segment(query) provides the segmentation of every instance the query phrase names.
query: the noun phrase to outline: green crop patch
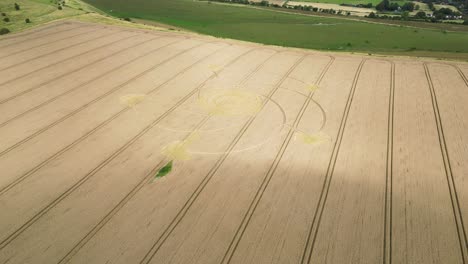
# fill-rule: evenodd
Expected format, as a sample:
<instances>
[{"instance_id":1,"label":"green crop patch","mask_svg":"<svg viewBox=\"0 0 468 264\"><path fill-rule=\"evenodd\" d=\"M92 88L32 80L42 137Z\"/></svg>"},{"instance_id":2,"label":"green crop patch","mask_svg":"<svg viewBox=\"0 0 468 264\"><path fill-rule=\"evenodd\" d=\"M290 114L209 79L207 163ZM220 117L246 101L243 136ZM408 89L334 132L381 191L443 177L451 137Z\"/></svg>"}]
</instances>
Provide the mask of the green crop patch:
<instances>
[{"instance_id":1,"label":"green crop patch","mask_svg":"<svg viewBox=\"0 0 468 264\"><path fill-rule=\"evenodd\" d=\"M169 161L167 164L160 169L159 170L156 174L154 178L154 180L164 177L172 171L173 165L173 161Z\"/></svg>"}]
</instances>

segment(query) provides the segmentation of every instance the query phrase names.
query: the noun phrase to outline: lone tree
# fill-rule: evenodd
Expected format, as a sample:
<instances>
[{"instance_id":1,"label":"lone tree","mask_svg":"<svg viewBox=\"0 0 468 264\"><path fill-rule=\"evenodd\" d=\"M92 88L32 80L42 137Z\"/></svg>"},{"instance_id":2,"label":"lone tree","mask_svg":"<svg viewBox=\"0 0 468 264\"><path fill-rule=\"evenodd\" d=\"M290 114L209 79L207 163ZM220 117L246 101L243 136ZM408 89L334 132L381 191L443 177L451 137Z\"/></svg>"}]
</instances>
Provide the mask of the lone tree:
<instances>
[{"instance_id":1,"label":"lone tree","mask_svg":"<svg viewBox=\"0 0 468 264\"><path fill-rule=\"evenodd\" d=\"M411 2L409 2L405 3L402 7L402 8L404 11L408 11L410 12L414 11L415 7L415 4Z\"/></svg>"},{"instance_id":2,"label":"lone tree","mask_svg":"<svg viewBox=\"0 0 468 264\"><path fill-rule=\"evenodd\" d=\"M20 10L20 6L16 3L14 4L15 10Z\"/></svg>"},{"instance_id":3,"label":"lone tree","mask_svg":"<svg viewBox=\"0 0 468 264\"><path fill-rule=\"evenodd\" d=\"M376 5L376 10L381 11L381 12L389 9L390 5L390 2L387 0L385 0Z\"/></svg>"},{"instance_id":4,"label":"lone tree","mask_svg":"<svg viewBox=\"0 0 468 264\"><path fill-rule=\"evenodd\" d=\"M426 13L424 11L421 11L417 12L415 16L416 18L425 19L426 17Z\"/></svg>"},{"instance_id":5,"label":"lone tree","mask_svg":"<svg viewBox=\"0 0 468 264\"><path fill-rule=\"evenodd\" d=\"M3 20L3 21L8 23L9 21L10 23L10 19L7 17L6 16Z\"/></svg>"},{"instance_id":6,"label":"lone tree","mask_svg":"<svg viewBox=\"0 0 468 264\"><path fill-rule=\"evenodd\" d=\"M26 18L25 21L25 23L31 23L30 19L28 18Z\"/></svg>"},{"instance_id":7,"label":"lone tree","mask_svg":"<svg viewBox=\"0 0 468 264\"><path fill-rule=\"evenodd\" d=\"M10 30L6 28L0 28L0 35L2 35L10 33Z\"/></svg>"}]
</instances>

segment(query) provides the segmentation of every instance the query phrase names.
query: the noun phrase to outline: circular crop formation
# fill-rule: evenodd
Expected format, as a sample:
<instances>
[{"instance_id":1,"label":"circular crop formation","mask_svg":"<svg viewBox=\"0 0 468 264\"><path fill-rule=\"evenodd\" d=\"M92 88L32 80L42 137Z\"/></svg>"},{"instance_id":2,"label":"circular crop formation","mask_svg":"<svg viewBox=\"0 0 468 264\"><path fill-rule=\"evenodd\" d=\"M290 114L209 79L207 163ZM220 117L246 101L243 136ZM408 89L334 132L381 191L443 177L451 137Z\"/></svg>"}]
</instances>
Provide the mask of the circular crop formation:
<instances>
[{"instance_id":1,"label":"circular crop formation","mask_svg":"<svg viewBox=\"0 0 468 264\"><path fill-rule=\"evenodd\" d=\"M201 141L204 133L224 133L225 130L240 126L260 113L266 104L269 103L275 108L269 111L269 115L278 117L263 121L268 128L268 134L261 137L250 142L243 142L230 151L232 153L237 153L254 149L266 144L275 137L280 135L282 130L285 128L291 129L294 133L294 139L299 140L305 144L318 144L329 140L329 137L321 131L326 121L326 116L324 111L320 105L310 97L318 89L318 85L305 84L305 90L308 94L287 89L285 90L302 95L306 100L310 100L319 110L321 117L320 126L317 131L307 132L288 124L285 111L279 103L269 97L251 92L244 88L239 87L229 88L213 88L199 89L196 98L190 103L184 106L182 110L197 115L202 115L209 119L228 119L230 124L223 127L206 129L200 128L196 129L180 127L176 125L158 125L159 128L176 132L185 132L190 134L184 139L171 142L162 148L161 153L170 160L185 160L189 159L194 155L222 154L226 151L212 151L193 149L189 147L196 141ZM128 107L133 108L137 114L136 106L147 98L145 94L130 94L120 97L120 102ZM208 140L206 136L204 141Z\"/></svg>"},{"instance_id":2,"label":"circular crop formation","mask_svg":"<svg viewBox=\"0 0 468 264\"><path fill-rule=\"evenodd\" d=\"M200 93L198 99L198 104L202 110L203 110L208 114L214 116L251 116L257 114L261 110L263 103L262 96L250 92L234 89L210 89Z\"/></svg>"}]
</instances>

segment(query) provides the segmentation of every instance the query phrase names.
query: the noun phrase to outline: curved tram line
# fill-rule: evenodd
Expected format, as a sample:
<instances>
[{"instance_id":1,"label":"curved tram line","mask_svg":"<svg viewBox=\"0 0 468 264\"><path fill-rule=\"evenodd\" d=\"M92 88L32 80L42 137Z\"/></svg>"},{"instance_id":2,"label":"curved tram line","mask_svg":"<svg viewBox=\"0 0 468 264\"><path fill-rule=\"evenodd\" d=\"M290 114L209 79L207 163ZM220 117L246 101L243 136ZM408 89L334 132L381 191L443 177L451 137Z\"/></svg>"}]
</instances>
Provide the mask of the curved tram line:
<instances>
[{"instance_id":1,"label":"curved tram line","mask_svg":"<svg viewBox=\"0 0 468 264\"><path fill-rule=\"evenodd\" d=\"M276 137L279 136L281 131L286 128L293 130L296 134L301 136L304 142L309 144L318 143L325 140L329 140L329 137L320 133L323 129L327 120L325 111L321 105L311 97L309 100L316 105L319 110L321 117L320 128L312 132L302 130L296 126L288 125L285 111L281 104L272 98L269 98L265 95L251 93L252 97L256 96L262 98L264 104L267 100L268 101L275 105L280 112L281 116L281 121L279 125L273 126L270 135L263 140L253 145L238 149L231 150L231 153L239 153L252 150L260 147L266 144ZM215 132L229 129L240 126L238 123L224 127L211 129L182 129L160 125L157 126L162 129L174 132L182 132L193 133L191 135L208 132ZM226 151L211 152L205 151L193 151L186 149L187 154L202 155L218 155L226 154ZM127 102L132 104L130 101L135 100L145 100L145 95L141 94L142 95L128 95L132 98ZM307 98L310 96L301 92L286 88L280 86L280 89L295 93ZM209 113L190 111L192 110L181 109L181 111L185 111L194 114L208 116L215 116ZM311 85L298 79L289 76L288 79L293 79L302 83L307 86ZM236 115L237 113L225 114L224 117L228 118ZM242 103L237 104L239 108L246 106L250 103L246 101L246 105ZM198 98L203 98L200 88ZM136 116L140 116L136 108L134 108ZM190 144L183 144L185 149ZM229 97L229 91L224 96ZM195 140L191 137L190 142L191 143ZM228 98L226 102L228 105L230 99ZM186 142L184 139L180 142ZM222 91L226 89L218 89Z\"/></svg>"}]
</instances>

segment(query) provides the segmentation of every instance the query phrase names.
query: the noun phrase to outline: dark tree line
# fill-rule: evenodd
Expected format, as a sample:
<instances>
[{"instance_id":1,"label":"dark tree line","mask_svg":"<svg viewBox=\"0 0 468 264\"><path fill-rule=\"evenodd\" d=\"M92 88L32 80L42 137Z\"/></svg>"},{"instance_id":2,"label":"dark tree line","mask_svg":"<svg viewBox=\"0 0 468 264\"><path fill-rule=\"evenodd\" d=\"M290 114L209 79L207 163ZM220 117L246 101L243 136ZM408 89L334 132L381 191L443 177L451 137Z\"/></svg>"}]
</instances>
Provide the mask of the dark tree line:
<instances>
[{"instance_id":1,"label":"dark tree line","mask_svg":"<svg viewBox=\"0 0 468 264\"><path fill-rule=\"evenodd\" d=\"M411 2L407 2L405 3L401 6L397 3L394 2L392 3L391 4L389 0L384 0L377 5L376 6L376 10L377 10L381 12L388 11L405 11L412 12L415 8L415 4Z\"/></svg>"}]
</instances>

